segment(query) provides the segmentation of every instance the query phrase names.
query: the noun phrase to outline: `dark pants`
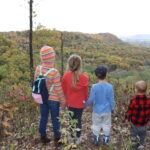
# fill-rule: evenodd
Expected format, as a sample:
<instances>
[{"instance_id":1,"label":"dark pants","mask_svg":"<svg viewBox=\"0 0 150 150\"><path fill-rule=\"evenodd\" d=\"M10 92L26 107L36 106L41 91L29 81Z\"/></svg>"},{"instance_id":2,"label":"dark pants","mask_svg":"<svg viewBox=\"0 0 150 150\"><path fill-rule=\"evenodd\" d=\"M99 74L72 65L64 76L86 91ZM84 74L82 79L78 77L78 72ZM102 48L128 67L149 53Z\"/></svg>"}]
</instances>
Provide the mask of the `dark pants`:
<instances>
[{"instance_id":1,"label":"dark pants","mask_svg":"<svg viewBox=\"0 0 150 150\"><path fill-rule=\"evenodd\" d=\"M131 136L135 138L137 143L142 144L144 144L144 141L146 137L146 126L137 127L132 124L131 129Z\"/></svg>"},{"instance_id":2,"label":"dark pants","mask_svg":"<svg viewBox=\"0 0 150 150\"><path fill-rule=\"evenodd\" d=\"M49 113L49 111L51 115L51 119L53 128L54 136L55 138L59 138L60 137L60 133L59 131L60 127L59 118L58 120L59 114L59 109L60 103L56 101L48 100L45 104L41 104L40 107L40 112L41 116L40 120L39 131L41 135L41 136L45 136L47 135L46 132L46 128L48 120Z\"/></svg>"},{"instance_id":3,"label":"dark pants","mask_svg":"<svg viewBox=\"0 0 150 150\"><path fill-rule=\"evenodd\" d=\"M72 119L76 119L77 121L76 129L77 128L79 128L81 130L82 126L81 121L82 116L83 108L75 108L69 107L68 110L73 112L73 116L71 116ZM80 137L81 135L81 131L78 131L77 132L77 137Z\"/></svg>"}]
</instances>

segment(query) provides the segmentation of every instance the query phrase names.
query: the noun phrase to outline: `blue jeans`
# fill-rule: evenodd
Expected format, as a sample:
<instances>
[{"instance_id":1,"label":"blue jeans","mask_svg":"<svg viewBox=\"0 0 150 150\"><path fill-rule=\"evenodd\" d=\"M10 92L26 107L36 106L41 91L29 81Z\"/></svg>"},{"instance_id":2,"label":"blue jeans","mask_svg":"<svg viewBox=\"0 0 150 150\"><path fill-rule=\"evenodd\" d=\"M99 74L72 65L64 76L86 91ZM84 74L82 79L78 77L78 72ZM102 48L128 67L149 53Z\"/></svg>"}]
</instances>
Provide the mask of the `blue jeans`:
<instances>
[{"instance_id":1,"label":"blue jeans","mask_svg":"<svg viewBox=\"0 0 150 150\"><path fill-rule=\"evenodd\" d=\"M60 137L60 133L59 131L60 127L60 123L58 118L59 116L59 109L60 103L56 101L48 100L47 101L45 104L40 104L40 113L41 117L40 120L39 131L42 137L43 136L47 136L46 132L46 128L48 120L49 113L49 111L51 115L51 119L53 128L54 136L55 138L59 138Z\"/></svg>"}]
</instances>

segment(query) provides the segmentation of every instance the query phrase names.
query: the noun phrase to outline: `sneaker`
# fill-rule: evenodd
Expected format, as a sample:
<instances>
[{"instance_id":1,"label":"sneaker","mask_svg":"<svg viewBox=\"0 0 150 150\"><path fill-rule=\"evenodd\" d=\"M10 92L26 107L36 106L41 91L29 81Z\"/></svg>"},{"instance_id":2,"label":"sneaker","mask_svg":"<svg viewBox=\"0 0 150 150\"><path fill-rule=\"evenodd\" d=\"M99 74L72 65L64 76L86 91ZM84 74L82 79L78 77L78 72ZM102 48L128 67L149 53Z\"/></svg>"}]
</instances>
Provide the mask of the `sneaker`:
<instances>
[{"instance_id":1,"label":"sneaker","mask_svg":"<svg viewBox=\"0 0 150 150\"><path fill-rule=\"evenodd\" d=\"M138 143L136 144L135 144L132 146L133 150L144 150L144 146L142 144Z\"/></svg>"},{"instance_id":2,"label":"sneaker","mask_svg":"<svg viewBox=\"0 0 150 150\"><path fill-rule=\"evenodd\" d=\"M132 142L139 142L140 140L139 136L131 136L131 138L130 138Z\"/></svg>"},{"instance_id":3,"label":"sneaker","mask_svg":"<svg viewBox=\"0 0 150 150\"><path fill-rule=\"evenodd\" d=\"M143 150L144 148L144 146L142 145L140 145L136 148L139 150Z\"/></svg>"},{"instance_id":4,"label":"sneaker","mask_svg":"<svg viewBox=\"0 0 150 150\"><path fill-rule=\"evenodd\" d=\"M48 136L41 136L41 142L44 144L48 143L53 139L46 137Z\"/></svg>"},{"instance_id":5,"label":"sneaker","mask_svg":"<svg viewBox=\"0 0 150 150\"><path fill-rule=\"evenodd\" d=\"M94 143L94 145L98 146L99 144L99 136L93 135Z\"/></svg>"},{"instance_id":6,"label":"sneaker","mask_svg":"<svg viewBox=\"0 0 150 150\"><path fill-rule=\"evenodd\" d=\"M103 141L103 145L107 145L109 141L110 137L109 136L105 136L104 134Z\"/></svg>"}]
</instances>

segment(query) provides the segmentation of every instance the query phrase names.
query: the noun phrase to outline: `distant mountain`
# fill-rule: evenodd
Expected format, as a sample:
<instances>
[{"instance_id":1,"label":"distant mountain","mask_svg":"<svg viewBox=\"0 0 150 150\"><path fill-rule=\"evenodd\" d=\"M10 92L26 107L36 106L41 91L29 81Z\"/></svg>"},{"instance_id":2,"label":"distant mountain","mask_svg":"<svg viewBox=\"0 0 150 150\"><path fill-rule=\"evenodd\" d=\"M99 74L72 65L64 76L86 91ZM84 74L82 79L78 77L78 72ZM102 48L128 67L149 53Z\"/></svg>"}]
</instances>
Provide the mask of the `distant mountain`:
<instances>
[{"instance_id":1,"label":"distant mountain","mask_svg":"<svg viewBox=\"0 0 150 150\"><path fill-rule=\"evenodd\" d=\"M121 40L114 35L109 33L99 33L100 36L104 38L102 39L109 42L118 43L123 42Z\"/></svg>"},{"instance_id":2,"label":"distant mountain","mask_svg":"<svg viewBox=\"0 0 150 150\"><path fill-rule=\"evenodd\" d=\"M136 44L143 46L150 47L150 34L136 34L138 35L129 36L119 37L121 40L131 43Z\"/></svg>"},{"instance_id":3,"label":"distant mountain","mask_svg":"<svg viewBox=\"0 0 150 150\"><path fill-rule=\"evenodd\" d=\"M127 45L130 45L125 42L121 40L121 39L114 35L110 33L99 33L97 34L85 34L85 35L94 39L101 40L99 41L104 42L108 44L108 43L111 44Z\"/></svg>"}]
</instances>

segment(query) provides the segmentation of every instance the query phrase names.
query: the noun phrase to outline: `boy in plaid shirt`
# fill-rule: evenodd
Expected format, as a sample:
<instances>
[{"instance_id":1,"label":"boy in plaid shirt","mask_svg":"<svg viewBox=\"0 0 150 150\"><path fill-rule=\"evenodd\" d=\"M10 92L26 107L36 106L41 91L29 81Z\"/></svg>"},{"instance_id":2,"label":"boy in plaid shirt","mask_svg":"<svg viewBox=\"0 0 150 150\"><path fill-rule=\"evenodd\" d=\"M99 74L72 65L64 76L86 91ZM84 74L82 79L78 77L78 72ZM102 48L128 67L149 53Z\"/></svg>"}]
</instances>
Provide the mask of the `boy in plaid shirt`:
<instances>
[{"instance_id":1,"label":"boy in plaid shirt","mask_svg":"<svg viewBox=\"0 0 150 150\"><path fill-rule=\"evenodd\" d=\"M145 147L143 146L146 135L146 126L148 122L150 119L150 98L146 96L147 84L143 81L137 81L135 85L135 94L137 95L132 98L127 112L127 116L126 116L129 122L130 120L131 124L131 135L132 139L134 139L137 144L136 145L137 149L140 149Z\"/></svg>"}]
</instances>

